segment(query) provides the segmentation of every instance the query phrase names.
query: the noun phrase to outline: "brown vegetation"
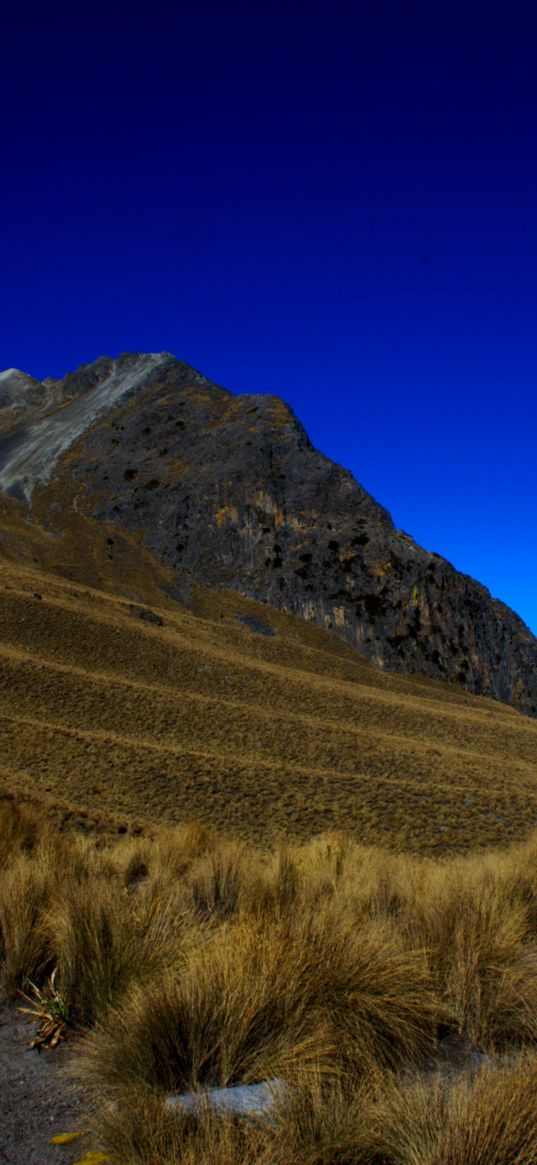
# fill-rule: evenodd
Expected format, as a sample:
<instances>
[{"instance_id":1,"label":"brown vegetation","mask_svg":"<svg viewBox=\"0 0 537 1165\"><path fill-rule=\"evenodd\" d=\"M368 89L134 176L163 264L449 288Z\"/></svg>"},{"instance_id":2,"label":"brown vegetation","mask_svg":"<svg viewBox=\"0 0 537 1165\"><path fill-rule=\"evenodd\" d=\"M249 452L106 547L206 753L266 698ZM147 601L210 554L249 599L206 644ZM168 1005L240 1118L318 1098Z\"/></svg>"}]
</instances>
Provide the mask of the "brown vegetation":
<instances>
[{"instance_id":1,"label":"brown vegetation","mask_svg":"<svg viewBox=\"0 0 537 1165\"><path fill-rule=\"evenodd\" d=\"M537 887L536 842L471 858L433 860L390 853L356 844L348 835L328 834L299 847L260 852L199 825L156 831L154 837L126 838L114 842L56 833L30 809L5 801L1 808L0 836L10 838L1 855L0 910L4 982L13 997L31 979L44 993L52 971L78 1053L76 1072L91 1092L93 1140L121 1165L256 1161L269 1165L330 1165L334 1162L406 1165L531 1165L537 1154ZM289 1091L272 1124L259 1125L215 1117L208 1110L198 1119L168 1113L163 1102L170 1093L276 1078L285 1078ZM471 1050L478 1051L484 1064L471 1070Z\"/></svg>"},{"instance_id":2,"label":"brown vegetation","mask_svg":"<svg viewBox=\"0 0 537 1165\"><path fill-rule=\"evenodd\" d=\"M537 722L487 698L471 696L459 687L421 677L384 674L328 632L225 591L193 591L188 608L174 601L166 591L171 580L131 538L64 513L61 535L56 537L29 523L0 498L2 533L0 588L1 789L53 805L71 801L82 828L93 829L100 813L131 827L137 820L174 824L194 818L261 846L287 838L302 841L327 830L345 830L362 842L433 854L503 844L528 836L537 821ZM277 633L271 637L255 634L237 616L257 616Z\"/></svg>"},{"instance_id":3,"label":"brown vegetation","mask_svg":"<svg viewBox=\"0 0 537 1165\"><path fill-rule=\"evenodd\" d=\"M2 985L13 1001L28 990L44 1013L56 1009L78 1058L77 1075L91 1095L91 1134L115 1165L424 1165L533 1165L537 1158L537 804L537 722L445 683L379 672L330 634L225 592L194 591L186 608L165 592L170 580L135 543L65 516L61 539L19 519L15 506L0 500L3 542L0 668L3 749L0 770L0 945ZM171 1092L251 1082L283 1076L288 1093L271 1124L217 1118L207 1108L199 1119L171 1114L163 1103ZM236 615L259 617L276 635L254 635Z\"/></svg>"}]
</instances>

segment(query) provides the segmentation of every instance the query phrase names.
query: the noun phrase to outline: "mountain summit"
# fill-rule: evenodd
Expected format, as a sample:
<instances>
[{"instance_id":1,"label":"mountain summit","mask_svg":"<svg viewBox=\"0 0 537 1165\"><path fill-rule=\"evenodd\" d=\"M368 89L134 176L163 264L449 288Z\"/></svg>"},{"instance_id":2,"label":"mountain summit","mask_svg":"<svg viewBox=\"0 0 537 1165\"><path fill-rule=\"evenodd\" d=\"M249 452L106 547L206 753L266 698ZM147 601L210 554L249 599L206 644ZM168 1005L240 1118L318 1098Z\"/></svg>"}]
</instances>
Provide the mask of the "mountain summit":
<instances>
[{"instance_id":1,"label":"mountain summit","mask_svg":"<svg viewBox=\"0 0 537 1165\"><path fill-rule=\"evenodd\" d=\"M314 449L291 408L275 395L231 394L167 353L102 358L58 380L37 381L12 368L0 374L0 488L30 511L34 520L49 522L61 533L62 522L73 510L97 522L108 521L139 535L144 547L175 573L177 595L189 582L226 588L296 614L336 632L381 668L419 672L459 683L472 692L491 695L529 714L537 715L537 641L519 617L474 580L456 571L445 559L418 546L410 536L396 530L388 513L343 469Z\"/></svg>"}]
</instances>

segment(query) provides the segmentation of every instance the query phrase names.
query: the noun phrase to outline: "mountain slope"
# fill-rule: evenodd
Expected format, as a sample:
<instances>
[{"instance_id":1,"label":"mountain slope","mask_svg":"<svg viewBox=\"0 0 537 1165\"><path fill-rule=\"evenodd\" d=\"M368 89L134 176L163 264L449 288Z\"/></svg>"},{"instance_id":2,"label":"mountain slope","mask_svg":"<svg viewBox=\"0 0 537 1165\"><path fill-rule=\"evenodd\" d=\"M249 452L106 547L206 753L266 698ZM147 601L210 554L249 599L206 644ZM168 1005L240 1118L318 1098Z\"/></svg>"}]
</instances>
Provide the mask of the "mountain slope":
<instances>
[{"instance_id":1,"label":"mountain slope","mask_svg":"<svg viewBox=\"0 0 537 1165\"><path fill-rule=\"evenodd\" d=\"M485 588L395 528L387 512L348 473L316 451L289 407L276 396L229 394L166 353L99 360L58 381L45 381L37 404L35 382L21 383L14 408L11 370L0 385L0 486L40 520L61 531L74 511L132 533L173 574L175 593L186 597L189 583L224 587L302 617L335 632L379 666L456 681L470 691L489 694L537 716L537 642L517 615L492 597Z\"/></svg>"},{"instance_id":2,"label":"mountain slope","mask_svg":"<svg viewBox=\"0 0 537 1165\"><path fill-rule=\"evenodd\" d=\"M0 668L2 753L0 791L40 801L44 811L58 806L83 829L104 815L117 822L175 822L194 817L264 844L281 836L305 838L324 829L345 828L360 839L425 852L458 850L525 837L537 822L537 723L501 703L469 694L459 686L419 676L391 675L375 668L334 634L224 590L193 589L188 610L166 593L171 576L146 554L136 560L134 541L114 546L110 559L109 537L114 528L73 515L70 531L54 536L24 522L20 505L5 502L0 508Z\"/></svg>"}]
</instances>

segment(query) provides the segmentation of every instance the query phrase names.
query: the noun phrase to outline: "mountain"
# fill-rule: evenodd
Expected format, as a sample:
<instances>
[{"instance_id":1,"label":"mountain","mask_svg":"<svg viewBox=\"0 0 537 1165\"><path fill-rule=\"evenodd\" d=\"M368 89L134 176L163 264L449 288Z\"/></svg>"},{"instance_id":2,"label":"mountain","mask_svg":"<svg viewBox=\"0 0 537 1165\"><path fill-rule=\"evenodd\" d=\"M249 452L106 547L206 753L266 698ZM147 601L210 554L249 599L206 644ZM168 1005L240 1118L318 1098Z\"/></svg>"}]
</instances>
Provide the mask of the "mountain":
<instances>
[{"instance_id":1,"label":"mountain","mask_svg":"<svg viewBox=\"0 0 537 1165\"><path fill-rule=\"evenodd\" d=\"M0 375L0 488L27 515L57 537L65 533L74 515L109 526L132 537L169 571L169 593L185 600L194 584L231 590L332 630L381 668L418 673L458 683L471 692L490 695L532 715L537 715L537 641L519 617L481 585L395 528L389 514L346 471L315 450L290 407L275 395L231 394L167 353L102 358L58 380L36 381L13 368ZM110 558L116 553L114 535L110 535Z\"/></svg>"}]
</instances>

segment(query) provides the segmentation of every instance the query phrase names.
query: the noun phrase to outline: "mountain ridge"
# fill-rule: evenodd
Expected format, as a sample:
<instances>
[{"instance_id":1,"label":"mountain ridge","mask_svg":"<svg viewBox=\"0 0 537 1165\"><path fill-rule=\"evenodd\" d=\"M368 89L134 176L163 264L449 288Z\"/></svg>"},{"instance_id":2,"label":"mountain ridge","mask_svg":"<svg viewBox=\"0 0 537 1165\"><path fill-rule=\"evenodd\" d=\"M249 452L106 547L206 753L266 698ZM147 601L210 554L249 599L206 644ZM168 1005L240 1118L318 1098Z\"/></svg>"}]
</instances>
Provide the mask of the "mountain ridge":
<instances>
[{"instance_id":1,"label":"mountain ridge","mask_svg":"<svg viewBox=\"0 0 537 1165\"><path fill-rule=\"evenodd\" d=\"M224 587L302 617L337 633L378 666L455 681L473 692L491 695L531 715L537 715L537 641L520 618L483 586L397 529L387 511L345 470L317 451L291 408L279 397L262 394L232 394L168 353L104 357L56 381L43 381L41 401L33 380L28 387L28 407L21 409L5 402L10 386L9 375L0 380L0 486L39 520L61 527L69 512L78 511L97 522L109 522L138 536L152 555L173 573L176 594L184 596L190 584Z\"/></svg>"}]
</instances>

